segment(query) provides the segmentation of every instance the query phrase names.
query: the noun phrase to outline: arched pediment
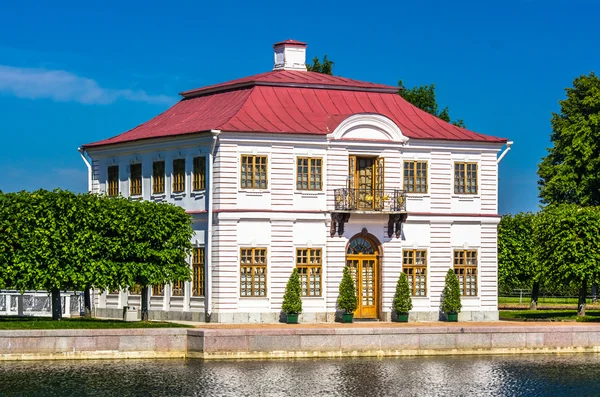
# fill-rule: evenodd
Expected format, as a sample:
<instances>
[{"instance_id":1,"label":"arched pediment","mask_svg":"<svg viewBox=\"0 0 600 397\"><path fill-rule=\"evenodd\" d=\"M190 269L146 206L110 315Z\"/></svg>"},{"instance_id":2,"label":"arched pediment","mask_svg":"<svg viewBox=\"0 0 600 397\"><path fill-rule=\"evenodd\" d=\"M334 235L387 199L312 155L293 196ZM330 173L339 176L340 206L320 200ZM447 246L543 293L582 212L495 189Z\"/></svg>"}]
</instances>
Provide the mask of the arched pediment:
<instances>
[{"instance_id":1,"label":"arched pediment","mask_svg":"<svg viewBox=\"0 0 600 397\"><path fill-rule=\"evenodd\" d=\"M409 138L403 135L399 127L389 118L380 114L364 113L352 115L348 117L341 122L329 136L333 140L361 140L384 141L388 141L404 143L408 141Z\"/></svg>"}]
</instances>

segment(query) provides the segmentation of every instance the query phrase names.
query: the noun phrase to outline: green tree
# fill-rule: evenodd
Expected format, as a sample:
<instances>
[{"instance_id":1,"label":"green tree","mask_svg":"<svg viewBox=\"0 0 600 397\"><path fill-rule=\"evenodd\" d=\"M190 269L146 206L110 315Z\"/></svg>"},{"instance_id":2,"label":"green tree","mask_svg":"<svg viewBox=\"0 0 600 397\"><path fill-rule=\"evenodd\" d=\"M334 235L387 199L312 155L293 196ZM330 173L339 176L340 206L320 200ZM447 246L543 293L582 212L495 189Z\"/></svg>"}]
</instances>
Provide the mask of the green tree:
<instances>
[{"instance_id":1,"label":"green tree","mask_svg":"<svg viewBox=\"0 0 600 397\"><path fill-rule=\"evenodd\" d=\"M351 276L349 267L345 265L343 272L343 276L339 288L339 294L337 302L339 308L347 313L352 313L357 309L358 299L356 293L356 289L354 281Z\"/></svg>"},{"instance_id":2,"label":"green tree","mask_svg":"<svg viewBox=\"0 0 600 397\"><path fill-rule=\"evenodd\" d=\"M393 306L394 310L397 314L401 314L408 313L413 307L412 303L410 287L409 288L408 279L406 273L401 271L398 279L395 294L393 300Z\"/></svg>"},{"instance_id":3,"label":"green tree","mask_svg":"<svg viewBox=\"0 0 600 397\"><path fill-rule=\"evenodd\" d=\"M553 145L538 167L538 185L542 204L558 204L569 203L590 206L600 206L600 79L592 72L588 75L582 75L573 80L573 87L566 88L566 99L559 101L560 107L560 113L553 113L551 121L552 131L550 138Z\"/></svg>"},{"instance_id":4,"label":"green tree","mask_svg":"<svg viewBox=\"0 0 600 397\"><path fill-rule=\"evenodd\" d=\"M581 207L574 204L563 204L545 208L539 215L539 219L535 222L534 241L536 259L549 279L567 285L571 284L579 286L578 315L585 316L585 309L587 289L589 283L597 282L600 271L600 221L600 207Z\"/></svg>"},{"instance_id":5,"label":"green tree","mask_svg":"<svg viewBox=\"0 0 600 397\"><path fill-rule=\"evenodd\" d=\"M313 72L321 73L322 74L333 75L332 70L334 62L328 59L327 55L325 54L321 63L318 57L313 57L313 65L307 65L307 70Z\"/></svg>"},{"instance_id":6,"label":"green tree","mask_svg":"<svg viewBox=\"0 0 600 397\"><path fill-rule=\"evenodd\" d=\"M294 314L300 314L302 311L301 286L297 268L294 268L287 283L285 291L283 298L282 310L287 314L291 313Z\"/></svg>"},{"instance_id":7,"label":"green tree","mask_svg":"<svg viewBox=\"0 0 600 397\"><path fill-rule=\"evenodd\" d=\"M447 314L452 313L458 313L462 308L460 286L458 279L455 273L454 269L449 269L446 275L445 280L445 286L443 290L443 294L442 311Z\"/></svg>"},{"instance_id":8,"label":"green tree","mask_svg":"<svg viewBox=\"0 0 600 397\"><path fill-rule=\"evenodd\" d=\"M498 233L498 274L499 284L503 289L526 288L531 288L531 296L530 307L533 311L537 309L541 277L541 270L535 257L534 252L534 223L537 215L529 212L512 215L508 214L503 216L499 224Z\"/></svg>"},{"instance_id":9,"label":"green tree","mask_svg":"<svg viewBox=\"0 0 600 397\"><path fill-rule=\"evenodd\" d=\"M461 119L451 121L448 107L446 107L440 111L436 98L435 88L435 84L416 86L412 88L406 88L401 79L398 84L400 88L399 95L412 104L417 107L447 122L450 122L458 127L465 128L465 122Z\"/></svg>"}]
</instances>

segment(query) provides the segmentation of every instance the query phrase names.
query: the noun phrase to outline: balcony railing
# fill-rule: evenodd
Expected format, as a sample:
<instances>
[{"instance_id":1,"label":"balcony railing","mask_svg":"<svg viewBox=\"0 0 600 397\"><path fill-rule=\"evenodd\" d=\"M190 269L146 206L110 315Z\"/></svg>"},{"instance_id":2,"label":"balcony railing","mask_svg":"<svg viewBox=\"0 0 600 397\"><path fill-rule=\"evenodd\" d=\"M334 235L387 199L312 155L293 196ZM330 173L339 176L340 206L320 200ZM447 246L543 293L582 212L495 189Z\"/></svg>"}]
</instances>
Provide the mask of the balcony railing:
<instances>
[{"instance_id":1,"label":"balcony railing","mask_svg":"<svg viewBox=\"0 0 600 397\"><path fill-rule=\"evenodd\" d=\"M388 189L370 189L366 190L362 189L346 188L334 190L335 204L335 210L345 212L371 212L394 213L406 211L406 194L404 190Z\"/></svg>"}]
</instances>

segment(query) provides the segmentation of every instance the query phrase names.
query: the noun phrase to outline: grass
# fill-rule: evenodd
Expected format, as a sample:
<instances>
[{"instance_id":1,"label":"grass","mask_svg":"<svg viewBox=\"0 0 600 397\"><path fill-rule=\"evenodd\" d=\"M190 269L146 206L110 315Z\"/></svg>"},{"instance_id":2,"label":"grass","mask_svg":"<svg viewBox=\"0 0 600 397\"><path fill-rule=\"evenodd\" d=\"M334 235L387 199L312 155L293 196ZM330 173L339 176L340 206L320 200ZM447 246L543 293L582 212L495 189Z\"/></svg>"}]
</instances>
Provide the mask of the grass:
<instances>
[{"instance_id":1,"label":"grass","mask_svg":"<svg viewBox=\"0 0 600 397\"><path fill-rule=\"evenodd\" d=\"M53 321L48 317L28 317L0 316L0 330L33 330L62 329L121 329L144 328L174 328L189 327L185 325L168 322L160 322L156 321L144 322L126 322L119 320L89 319L85 318L64 318L59 321Z\"/></svg>"},{"instance_id":2,"label":"grass","mask_svg":"<svg viewBox=\"0 0 600 397\"><path fill-rule=\"evenodd\" d=\"M499 316L501 320L539 321L566 321L589 322L600 322L600 311L596 310L586 310L586 316L578 317L576 310L517 310L513 311L501 311Z\"/></svg>"},{"instance_id":3,"label":"grass","mask_svg":"<svg viewBox=\"0 0 600 397\"><path fill-rule=\"evenodd\" d=\"M572 297L539 297L538 302L540 305L545 303L550 304L572 304L577 305L578 301L578 298ZM520 304L520 297L499 297L498 300L499 304ZM531 297L524 295L522 299L522 304L529 304ZM586 300L587 305L592 303L592 298Z\"/></svg>"}]
</instances>

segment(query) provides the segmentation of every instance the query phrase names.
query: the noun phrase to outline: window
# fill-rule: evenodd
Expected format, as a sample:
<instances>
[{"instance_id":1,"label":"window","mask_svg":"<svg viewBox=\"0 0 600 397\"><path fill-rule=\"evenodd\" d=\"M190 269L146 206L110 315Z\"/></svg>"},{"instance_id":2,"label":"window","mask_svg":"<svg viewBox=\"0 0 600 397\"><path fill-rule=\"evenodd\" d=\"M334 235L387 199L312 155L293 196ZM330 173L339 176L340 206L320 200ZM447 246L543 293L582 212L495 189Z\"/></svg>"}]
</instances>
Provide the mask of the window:
<instances>
[{"instance_id":1,"label":"window","mask_svg":"<svg viewBox=\"0 0 600 397\"><path fill-rule=\"evenodd\" d=\"M427 269L427 250L403 250L403 265L402 267L408 278L409 287L411 288L412 296L427 296L426 288L427 289L426 283Z\"/></svg>"},{"instance_id":2,"label":"window","mask_svg":"<svg viewBox=\"0 0 600 397\"><path fill-rule=\"evenodd\" d=\"M129 287L129 294L132 295L141 295L141 286L138 284L136 284Z\"/></svg>"},{"instance_id":3,"label":"window","mask_svg":"<svg viewBox=\"0 0 600 397\"><path fill-rule=\"evenodd\" d=\"M182 193L185 189L185 159L177 159L173 161L173 174L172 172L173 178L172 189L174 193Z\"/></svg>"},{"instance_id":4,"label":"window","mask_svg":"<svg viewBox=\"0 0 600 397\"><path fill-rule=\"evenodd\" d=\"M206 170L206 157L195 157L193 160L193 190L196 191L205 190Z\"/></svg>"},{"instance_id":5,"label":"window","mask_svg":"<svg viewBox=\"0 0 600 397\"><path fill-rule=\"evenodd\" d=\"M240 293L241 297L266 297L266 283L267 267L266 248L242 248L240 258L241 271L240 276Z\"/></svg>"},{"instance_id":6,"label":"window","mask_svg":"<svg viewBox=\"0 0 600 397\"><path fill-rule=\"evenodd\" d=\"M107 170L108 176L107 185L108 183L107 190L108 196L117 196L119 193L119 166L109 166Z\"/></svg>"},{"instance_id":7,"label":"window","mask_svg":"<svg viewBox=\"0 0 600 397\"><path fill-rule=\"evenodd\" d=\"M301 285L302 296L321 296L322 292L321 289L322 261L321 259L322 249L302 248L297 250L297 258L296 263Z\"/></svg>"},{"instance_id":8,"label":"window","mask_svg":"<svg viewBox=\"0 0 600 397\"><path fill-rule=\"evenodd\" d=\"M153 171L152 190L153 194L161 194L165 192L165 161L158 161L153 163Z\"/></svg>"},{"instance_id":9,"label":"window","mask_svg":"<svg viewBox=\"0 0 600 397\"><path fill-rule=\"evenodd\" d=\"M130 196L136 196L142 194L142 164L138 163L139 164L130 164Z\"/></svg>"},{"instance_id":10,"label":"window","mask_svg":"<svg viewBox=\"0 0 600 397\"><path fill-rule=\"evenodd\" d=\"M204 287L204 277L205 255L204 248L195 248L193 251L192 265L193 269L192 290L192 296L205 296Z\"/></svg>"},{"instance_id":11,"label":"window","mask_svg":"<svg viewBox=\"0 0 600 397\"><path fill-rule=\"evenodd\" d=\"M184 296L185 285L185 281L179 280L172 283L172 291L171 289L172 296Z\"/></svg>"},{"instance_id":12,"label":"window","mask_svg":"<svg viewBox=\"0 0 600 397\"><path fill-rule=\"evenodd\" d=\"M322 190L322 159L318 158L297 157L297 190L314 190L318 191Z\"/></svg>"},{"instance_id":13,"label":"window","mask_svg":"<svg viewBox=\"0 0 600 397\"><path fill-rule=\"evenodd\" d=\"M477 182L477 163L467 163L455 162L455 169L454 192L456 194L477 194L478 187Z\"/></svg>"},{"instance_id":14,"label":"window","mask_svg":"<svg viewBox=\"0 0 600 397\"><path fill-rule=\"evenodd\" d=\"M164 296L164 284L161 284L157 285L153 285L152 288L152 296Z\"/></svg>"},{"instance_id":15,"label":"window","mask_svg":"<svg viewBox=\"0 0 600 397\"><path fill-rule=\"evenodd\" d=\"M461 293L462 296L477 296L477 250L454 250L454 269L459 281Z\"/></svg>"},{"instance_id":16,"label":"window","mask_svg":"<svg viewBox=\"0 0 600 397\"><path fill-rule=\"evenodd\" d=\"M428 164L427 161L404 161L404 191L411 193L427 193L428 186L427 183L427 168Z\"/></svg>"},{"instance_id":17,"label":"window","mask_svg":"<svg viewBox=\"0 0 600 397\"><path fill-rule=\"evenodd\" d=\"M240 185L242 189L267 189L268 184L267 177L267 167L268 161L267 156L241 155L241 174Z\"/></svg>"}]
</instances>

